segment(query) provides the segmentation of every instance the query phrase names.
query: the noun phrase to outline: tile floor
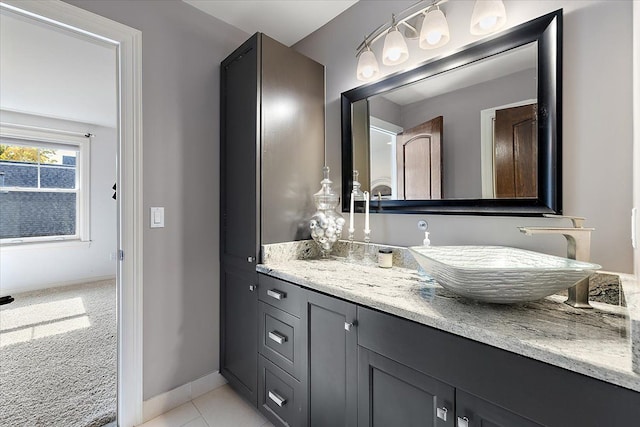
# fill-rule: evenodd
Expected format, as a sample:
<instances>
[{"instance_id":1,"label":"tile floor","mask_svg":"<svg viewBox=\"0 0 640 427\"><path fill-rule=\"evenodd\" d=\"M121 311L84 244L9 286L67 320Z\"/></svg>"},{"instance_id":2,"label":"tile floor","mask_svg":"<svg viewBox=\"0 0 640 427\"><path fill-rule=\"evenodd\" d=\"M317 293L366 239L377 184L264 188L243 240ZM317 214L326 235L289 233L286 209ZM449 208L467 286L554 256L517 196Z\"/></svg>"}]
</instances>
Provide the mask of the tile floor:
<instances>
[{"instance_id":1,"label":"tile floor","mask_svg":"<svg viewBox=\"0 0 640 427\"><path fill-rule=\"evenodd\" d=\"M224 385L172 410L144 423L140 427L274 427L261 413L247 403L231 389L229 385Z\"/></svg>"}]
</instances>

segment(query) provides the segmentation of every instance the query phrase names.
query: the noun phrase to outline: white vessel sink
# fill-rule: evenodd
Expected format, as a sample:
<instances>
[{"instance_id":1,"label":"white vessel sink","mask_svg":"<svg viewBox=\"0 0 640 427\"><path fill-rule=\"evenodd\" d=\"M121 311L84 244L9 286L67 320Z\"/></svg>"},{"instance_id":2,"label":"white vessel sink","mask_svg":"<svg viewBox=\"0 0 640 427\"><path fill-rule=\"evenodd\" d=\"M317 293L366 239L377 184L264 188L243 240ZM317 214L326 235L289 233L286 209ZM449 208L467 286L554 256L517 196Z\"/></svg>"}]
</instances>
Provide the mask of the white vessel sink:
<instances>
[{"instance_id":1,"label":"white vessel sink","mask_svg":"<svg viewBox=\"0 0 640 427\"><path fill-rule=\"evenodd\" d=\"M460 295L480 301L496 303L516 303L536 300L568 288L600 269L600 265L514 248L495 246L418 246L408 248L422 268L443 287Z\"/></svg>"}]
</instances>

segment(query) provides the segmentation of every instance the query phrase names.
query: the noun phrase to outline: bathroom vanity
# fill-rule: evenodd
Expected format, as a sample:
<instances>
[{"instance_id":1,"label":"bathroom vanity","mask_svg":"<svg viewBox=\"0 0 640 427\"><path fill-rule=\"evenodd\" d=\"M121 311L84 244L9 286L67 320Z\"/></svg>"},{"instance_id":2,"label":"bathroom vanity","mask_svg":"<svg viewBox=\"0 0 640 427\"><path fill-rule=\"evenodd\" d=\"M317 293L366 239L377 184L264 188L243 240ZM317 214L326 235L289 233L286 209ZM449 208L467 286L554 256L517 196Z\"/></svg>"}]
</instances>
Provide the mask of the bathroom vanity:
<instances>
[{"instance_id":1,"label":"bathroom vanity","mask_svg":"<svg viewBox=\"0 0 640 427\"><path fill-rule=\"evenodd\" d=\"M258 265L259 328L258 407L276 425L324 426L417 425L452 426L612 426L633 425L640 416L640 376L632 372L627 320L617 308L600 305L596 310L585 312L566 306L558 296L515 306L476 303L447 292L432 281L422 281L415 270L398 267L387 269L348 263L344 259L322 260L273 258L265 248L265 265Z\"/></svg>"},{"instance_id":2,"label":"bathroom vanity","mask_svg":"<svg viewBox=\"0 0 640 427\"><path fill-rule=\"evenodd\" d=\"M312 213L307 199L317 188L322 161L323 67L258 33L221 63L221 144L221 373L238 393L279 426L427 426L582 427L623 426L640 424L640 376L631 368L639 359L637 346L632 351L630 322L640 323L615 306L597 305L595 310L582 311L563 304L564 297L552 296L530 303L507 305L477 303L448 292L432 280L418 274L407 251L395 250L393 269L347 262L339 257L320 261L314 244L303 241ZM523 98L537 109L537 138L530 138L538 167L530 170L538 178L535 196L506 196L492 186L491 143L476 148L483 167L473 178L454 180L442 177L443 196L408 199L406 173L397 179L388 198L379 191L371 212L536 216L562 212L561 110L562 102L562 11L558 10L411 70L342 94L342 207L348 209L353 169L359 169L371 191L378 184L364 165L372 148L361 135L367 135L375 121L375 96L386 96L390 90L481 62L490 64L515 54L524 54L535 88ZM482 184L475 193L447 187L448 180ZM507 108L516 100L492 100L490 105ZM467 170L466 166L450 167L443 158L444 170ZM396 145L396 160L408 157ZM513 94L511 90L491 90L491 94ZM302 111L280 121L286 111ZM359 201L354 208L360 213L367 208ZM472 159L465 145L463 160ZM284 94L296 102L283 104ZM353 115L359 108L372 114Z\"/></svg>"}]
</instances>

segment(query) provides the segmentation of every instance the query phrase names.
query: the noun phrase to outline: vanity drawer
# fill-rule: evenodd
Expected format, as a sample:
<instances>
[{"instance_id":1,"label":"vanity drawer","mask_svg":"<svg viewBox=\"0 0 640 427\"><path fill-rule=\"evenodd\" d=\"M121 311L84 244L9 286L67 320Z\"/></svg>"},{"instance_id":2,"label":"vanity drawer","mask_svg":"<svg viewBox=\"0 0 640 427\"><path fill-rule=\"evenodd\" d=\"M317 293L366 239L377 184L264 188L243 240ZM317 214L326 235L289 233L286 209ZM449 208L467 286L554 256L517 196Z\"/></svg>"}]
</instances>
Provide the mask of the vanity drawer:
<instances>
[{"instance_id":1,"label":"vanity drawer","mask_svg":"<svg viewBox=\"0 0 640 427\"><path fill-rule=\"evenodd\" d=\"M260 333L259 350L261 354L294 377L300 379L306 365L305 360L306 346L305 331L299 318L271 306L263 302L259 302L259 329Z\"/></svg>"},{"instance_id":2,"label":"vanity drawer","mask_svg":"<svg viewBox=\"0 0 640 427\"><path fill-rule=\"evenodd\" d=\"M259 299L269 304L297 317L301 317L304 305L303 301L304 293L301 288L288 282L262 274L258 274L259 292Z\"/></svg>"},{"instance_id":3,"label":"vanity drawer","mask_svg":"<svg viewBox=\"0 0 640 427\"><path fill-rule=\"evenodd\" d=\"M301 426L306 424L306 400L305 389L300 382L295 379L264 357L259 355L258 368L259 368L258 383L258 408L274 425L281 426Z\"/></svg>"}]
</instances>

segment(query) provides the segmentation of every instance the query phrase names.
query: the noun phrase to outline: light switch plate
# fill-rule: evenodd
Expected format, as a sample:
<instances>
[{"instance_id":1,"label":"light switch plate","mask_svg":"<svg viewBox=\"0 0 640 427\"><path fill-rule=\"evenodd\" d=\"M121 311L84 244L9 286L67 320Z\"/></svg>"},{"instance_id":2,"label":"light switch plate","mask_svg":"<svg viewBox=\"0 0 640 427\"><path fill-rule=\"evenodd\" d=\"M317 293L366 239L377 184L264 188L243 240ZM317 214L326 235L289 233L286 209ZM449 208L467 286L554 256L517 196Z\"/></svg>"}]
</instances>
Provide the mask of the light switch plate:
<instances>
[{"instance_id":1,"label":"light switch plate","mask_svg":"<svg viewBox=\"0 0 640 427\"><path fill-rule=\"evenodd\" d=\"M164 228L164 207L150 207L150 228Z\"/></svg>"}]
</instances>

